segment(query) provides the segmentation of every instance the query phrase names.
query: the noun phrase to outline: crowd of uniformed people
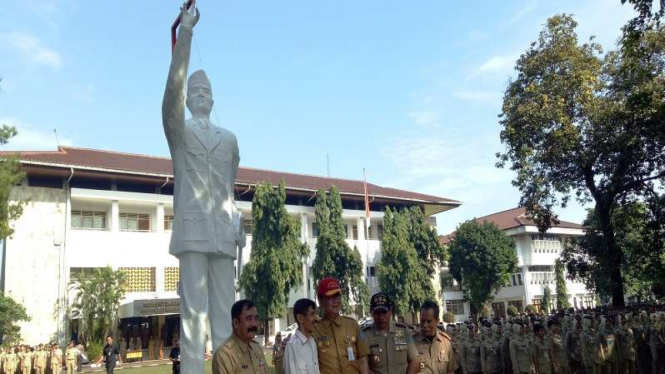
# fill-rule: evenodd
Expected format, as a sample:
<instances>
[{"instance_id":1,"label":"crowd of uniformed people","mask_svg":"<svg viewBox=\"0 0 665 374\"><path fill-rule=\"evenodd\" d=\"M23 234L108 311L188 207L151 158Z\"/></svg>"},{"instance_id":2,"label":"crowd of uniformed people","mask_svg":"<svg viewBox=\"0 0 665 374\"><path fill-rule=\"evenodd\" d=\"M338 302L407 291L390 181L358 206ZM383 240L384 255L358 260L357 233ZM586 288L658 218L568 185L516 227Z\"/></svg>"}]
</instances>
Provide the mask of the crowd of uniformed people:
<instances>
[{"instance_id":1,"label":"crowd of uniformed people","mask_svg":"<svg viewBox=\"0 0 665 374\"><path fill-rule=\"evenodd\" d=\"M26 345L19 345L5 349L0 352L0 373L5 374L60 374L64 364L68 374L74 374L80 370L81 352L72 341L67 346L64 353L57 343L43 344L33 347Z\"/></svg>"}]
</instances>

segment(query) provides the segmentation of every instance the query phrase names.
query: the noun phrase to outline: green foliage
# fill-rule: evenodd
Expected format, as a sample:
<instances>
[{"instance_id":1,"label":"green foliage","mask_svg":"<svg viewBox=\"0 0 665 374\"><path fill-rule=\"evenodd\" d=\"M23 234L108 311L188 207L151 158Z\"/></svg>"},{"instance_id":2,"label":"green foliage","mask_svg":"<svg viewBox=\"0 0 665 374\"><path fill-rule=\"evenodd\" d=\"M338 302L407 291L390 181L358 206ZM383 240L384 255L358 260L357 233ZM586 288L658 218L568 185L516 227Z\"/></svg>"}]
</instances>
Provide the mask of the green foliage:
<instances>
[{"instance_id":1,"label":"green foliage","mask_svg":"<svg viewBox=\"0 0 665 374\"><path fill-rule=\"evenodd\" d=\"M625 283L625 289L628 294L642 300L649 297L652 291L665 283L665 258L664 253L665 213L662 207L652 210L644 203L625 203L614 210L611 219L611 224L614 229L616 244L622 254L620 261L620 271ZM570 275L583 281L589 289L594 290L602 296L611 296L612 282L607 276L613 269L615 262L605 256L604 235L597 213L592 209L588 213L585 223L585 235L569 241L564 248L563 257ZM652 203L651 207L658 206Z\"/></svg>"},{"instance_id":2,"label":"green foliage","mask_svg":"<svg viewBox=\"0 0 665 374\"><path fill-rule=\"evenodd\" d=\"M26 322L31 320L27 313L25 307L0 291L0 320L3 323L0 323L0 346L7 347L17 344L21 342L20 333L20 327L16 324L22 321Z\"/></svg>"},{"instance_id":3,"label":"green foliage","mask_svg":"<svg viewBox=\"0 0 665 374\"><path fill-rule=\"evenodd\" d=\"M480 223L472 220L462 223L457 229L449 247L450 257L450 272L457 281L461 283L465 297L474 308L479 309L483 305L491 301L500 288L508 284L510 275L517 269L517 258L514 241L493 223L486 222Z\"/></svg>"},{"instance_id":4,"label":"green foliage","mask_svg":"<svg viewBox=\"0 0 665 374\"><path fill-rule=\"evenodd\" d=\"M91 362L95 362L99 360L102 356L103 352L104 343L98 342L91 342L88 346L87 355L88 353L88 358Z\"/></svg>"},{"instance_id":5,"label":"green foliage","mask_svg":"<svg viewBox=\"0 0 665 374\"><path fill-rule=\"evenodd\" d=\"M102 344L109 333L113 333L117 324L118 312L120 302L124 295L124 288L126 281L126 275L121 271L115 271L109 266L102 268L96 268L91 271L78 273L72 277L69 287L74 294L74 299L70 309L70 318L80 320L79 329L80 339L87 342Z\"/></svg>"},{"instance_id":6,"label":"green foliage","mask_svg":"<svg viewBox=\"0 0 665 374\"><path fill-rule=\"evenodd\" d=\"M351 314L354 310L350 305L351 297L359 307L365 308L369 301L369 290L363 279L363 263L360 253L357 248L351 249L346 240L345 225L341 215L343 210L339 190L334 186L327 192L322 189L318 191L315 209L316 219L319 229L319 234L316 245L316 254L312 267L315 284L325 277L332 276L339 280L342 291L343 313Z\"/></svg>"},{"instance_id":7,"label":"green foliage","mask_svg":"<svg viewBox=\"0 0 665 374\"><path fill-rule=\"evenodd\" d=\"M449 323L453 323L454 321L454 315L452 312L448 311L444 313L442 317L443 322Z\"/></svg>"},{"instance_id":8,"label":"green foliage","mask_svg":"<svg viewBox=\"0 0 665 374\"><path fill-rule=\"evenodd\" d=\"M546 286L544 290L542 302L542 307L545 312L545 313L549 313L551 309L552 300L551 297L551 290L549 286Z\"/></svg>"},{"instance_id":9,"label":"green foliage","mask_svg":"<svg viewBox=\"0 0 665 374\"><path fill-rule=\"evenodd\" d=\"M384 217L384 230L382 246L382 258L377 268L381 289L401 304L396 308L397 314L403 314L407 312L417 313L424 301L436 299L432 280L437 268L446 258L445 248L439 243L436 230L430 227L421 209L415 206L408 209L392 211L388 208Z\"/></svg>"},{"instance_id":10,"label":"green foliage","mask_svg":"<svg viewBox=\"0 0 665 374\"><path fill-rule=\"evenodd\" d=\"M536 309L533 305L529 304L525 307L525 312L528 314L534 314L536 310Z\"/></svg>"},{"instance_id":11,"label":"green foliage","mask_svg":"<svg viewBox=\"0 0 665 374\"><path fill-rule=\"evenodd\" d=\"M660 25L620 39L618 48L603 55L600 45L591 41L580 45L575 31L577 24L570 15L557 15L549 19L539 37L518 60L516 65L517 77L510 81L505 93L500 123L503 127L500 137L507 148L499 157L498 167L508 166L517 173L513 183L521 192L521 203L543 232L558 221L552 210L557 206L565 207L572 198L584 203L594 202L602 234L603 256L610 266L605 267L614 305L623 305L623 279L620 269L623 253L617 245L611 215L620 203L642 201L650 206L661 199L665 170L665 133L662 129L665 121L665 31Z\"/></svg>"},{"instance_id":12,"label":"green foliage","mask_svg":"<svg viewBox=\"0 0 665 374\"><path fill-rule=\"evenodd\" d=\"M393 299L396 315L402 315L410 311L415 312L412 308L413 300L420 300L424 299L421 275L418 268L419 263L418 254L409 239L409 219L407 215L397 211L393 212L390 208L386 208L384 219L384 226L382 246L382 259L377 265L378 278L381 289Z\"/></svg>"},{"instance_id":13,"label":"green foliage","mask_svg":"<svg viewBox=\"0 0 665 374\"><path fill-rule=\"evenodd\" d=\"M512 305L507 308L507 312L508 316L514 317L515 316L519 314L518 308L513 305Z\"/></svg>"},{"instance_id":14,"label":"green foliage","mask_svg":"<svg viewBox=\"0 0 665 374\"><path fill-rule=\"evenodd\" d=\"M566 309L570 307L567 291L566 281L564 275L564 266L561 260L557 259L555 262L555 275L556 297L556 307L559 309Z\"/></svg>"},{"instance_id":15,"label":"green foliage","mask_svg":"<svg viewBox=\"0 0 665 374\"><path fill-rule=\"evenodd\" d=\"M5 157L0 160L0 240L12 235L13 231L10 226L10 222L20 217L23 212L24 201L14 202L10 203L10 193L13 187L22 181L25 175L20 169L19 160L15 157ZM10 139L18 134L15 128L4 125L0 129L0 145L7 144Z\"/></svg>"},{"instance_id":16,"label":"green foliage","mask_svg":"<svg viewBox=\"0 0 665 374\"><path fill-rule=\"evenodd\" d=\"M252 255L249 262L245 266L240 277L239 286L243 291L246 298L251 299L257 306L260 318L265 323L270 319L282 317L286 311L289 294L291 290L301 288L303 277L302 264L309 252L307 246L300 241L300 225L285 209L286 189L283 180L278 188L274 188L269 182L257 184L252 205L253 228L252 247Z\"/></svg>"}]
</instances>

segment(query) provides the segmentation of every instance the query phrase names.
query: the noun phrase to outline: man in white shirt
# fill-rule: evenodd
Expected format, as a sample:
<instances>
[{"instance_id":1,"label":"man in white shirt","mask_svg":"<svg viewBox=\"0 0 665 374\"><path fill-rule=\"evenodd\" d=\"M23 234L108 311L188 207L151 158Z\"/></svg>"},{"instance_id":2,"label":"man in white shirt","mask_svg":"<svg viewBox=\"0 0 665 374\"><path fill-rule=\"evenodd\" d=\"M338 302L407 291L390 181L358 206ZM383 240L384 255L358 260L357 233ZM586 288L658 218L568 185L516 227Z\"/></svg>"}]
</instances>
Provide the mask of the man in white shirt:
<instances>
[{"instance_id":1,"label":"man in white shirt","mask_svg":"<svg viewBox=\"0 0 665 374\"><path fill-rule=\"evenodd\" d=\"M294 305L293 310L294 316L298 324L298 328L295 334L289 340L286 346L284 357L284 368L285 374L320 374L317 347L315 340L312 336L318 319L315 302L309 299L300 299Z\"/></svg>"}]
</instances>

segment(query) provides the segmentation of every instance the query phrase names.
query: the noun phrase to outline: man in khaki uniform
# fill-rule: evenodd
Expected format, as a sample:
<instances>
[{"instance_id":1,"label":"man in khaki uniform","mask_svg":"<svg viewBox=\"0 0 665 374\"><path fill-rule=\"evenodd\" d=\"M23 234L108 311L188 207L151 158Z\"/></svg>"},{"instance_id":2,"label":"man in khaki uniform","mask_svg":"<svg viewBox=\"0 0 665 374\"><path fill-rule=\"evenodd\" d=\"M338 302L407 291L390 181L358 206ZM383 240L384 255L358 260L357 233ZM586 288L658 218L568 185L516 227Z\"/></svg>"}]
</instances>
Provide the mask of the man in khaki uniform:
<instances>
[{"instance_id":1,"label":"man in khaki uniform","mask_svg":"<svg viewBox=\"0 0 665 374\"><path fill-rule=\"evenodd\" d=\"M603 353L594 330L593 329L593 320L591 316L585 316L583 319L583 331L580 337L580 342L582 349L583 359L585 370L585 374L601 374L602 370L602 364L604 360Z\"/></svg>"},{"instance_id":2,"label":"man in khaki uniform","mask_svg":"<svg viewBox=\"0 0 665 374\"><path fill-rule=\"evenodd\" d=\"M77 367L77 358L79 354L80 356L80 351L74 347L74 342L70 341L67 348L65 353L66 363L67 374L75 374Z\"/></svg>"},{"instance_id":3,"label":"man in khaki uniform","mask_svg":"<svg viewBox=\"0 0 665 374\"><path fill-rule=\"evenodd\" d=\"M534 367L537 374L551 374L551 355L548 349L545 339L545 329L543 325L537 322L534 326L534 331L535 339L532 345L532 352Z\"/></svg>"},{"instance_id":4,"label":"man in khaki uniform","mask_svg":"<svg viewBox=\"0 0 665 374\"><path fill-rule=\"evenodd\" d=\"M25 345L21 347L23 348L22 349L21 353L19 353L19 357L21 365L21 372L24 374L31 374L32 369L32 365L33 355L31 350L29 346Z\"/></svg>"},{"instance_id":5,"label":"man in khaki uniform","mask_svg":"<svg viewBox=\"0 0 665 374\"><path fill-rule=\"evenodd\" d=\"M418 359L419 365L419 373L424 374L452 374L457 370L458 366L452 347L451 339L445 332L438 330L439 318L439 307L437 303L433 301L426 301L421 305L420 316L420 331L414 336L414 340L419 353Z\"/></svg>"},{"instance_id":6,"label":"man in khaki uniform","mask_svg":"<svg viewBox=\"0 0 665 374\"><path fill-rule=\"evenodd\" d=\"M51 374L60 374L62 365L62 352L59 347L58 343L53 343L51 350L49 355L50 359Z\"/></svg>"},{"instance_id":7,"label":"man in khaki uniform","mask_svg":"<svg viewBox=\"0 0 665 374\"><path fill-rule=\"evenodd\" d=\"M525 328L518 320L512 324L513 334L509 344L509 352L511 359L511 365L514 374L527 374L531 372L532 361L530 353L529 342L526 340L524 332Z\"/></svg>"},{"instance_id":8,"label":"man in khaki uniform","mask_svg":"<svg viewBox=\"0 0 665 374\"><path fill-rule=\"evenodd\" d=\"M44 345L40 343L36 350L34 353L34 362L35 374L45 374L48 353L44 349Z\"/></svg>"},{"instance_id":9,"label":"man in khaki uniform","mask_svg":"<svg viewBox=\"0 0 665 374\"><path fill-rule=\"evenodd\" d=\"M561 332L561 327L558 321L552 320L548 322L548 326L551 332L547 344L552 356L553 370L555 374L570 374L570 368L568 356L565 347L565 341L562 337Z\"/></svg>"},{"instance_id":10,"label":"man in khaki uniform","mask_svg":"<svg viewBox=\"0 0 665 374\"><path fill-rule=\"evenodd\" d=\"M328 277L320 280L317 290L319 302L325 313L323 319L319 321L313 334L317 344L320 368L321 374L369 374L367 357L369 349L365 341L361 340L359 324L353 319L340 315L342 303L339 282L334 278Z\"/></svg>"},{"instance_id":11,"label":"man in khaki uniform","mask_svg":"<svg viewBox=\"0 0 665 374\"><path fill-rule=\"evenodd\" d=\"M254 340L259 324L259 318L257 309L253 302L249 300L240 300L233 304L231 311L233 333L215 352L212 365L213 374L236 374L240 373L255 374L268 374L266 358L260 345Z\"/></svg>"},{"instance_id":12,"label":"man in khaki uniform","mask_svg":"<svg viewBox=\"0 0 665 374\"><path fill-rule=\"evenodd\" d=\"M9 348L7 353L5 357L5 361L3 366L4 374L14 374L17 368L18 358L18 348Z\"/></svg>"},{"instance_id":13,"label":"man in khaki uniform","mask_svg":"<svg viewBox=\"0 0 665 374\"><path fill-rule=\"evenodd\" d=\"M467 333L468 337L461 347L460 356L464 374L478 374L482 373L485 365L483 364L481 352L483 342L478 334L476 330L476 326L473 322L468 325Z\"/></svg>"},{"instance_id":14,"label":"man in khaki uniform","mask_svg":"<svg viewBox=\"0 0 665 374\"><path fill-rule=\"evenodd\" d=\"M394 374L417 373L419 364L417 360L418 352L413 341L411 334L406 325L393 322L393 304L390 298L385 293L377 293L371 297L370 307L374 322L373 326L364 329L360 334L368 344L370 351L368 360L371 371L376 374Z\"/></svg>"},{"instance_id":15,"label":"man in khaki uniform","mask_svg":"<svg viewBox=\"0 0 665 374\"><path fill-rule=\"evenodd\" d=\"M636 351L634 333L629 324L633 313L628 313L625 317L617 316L619 326L616 330L616 334L618 339L619 357L619 365L620 367L619 372L623 374L634 374L636 366L635 367Z\"/></svg>"}]
</instances>

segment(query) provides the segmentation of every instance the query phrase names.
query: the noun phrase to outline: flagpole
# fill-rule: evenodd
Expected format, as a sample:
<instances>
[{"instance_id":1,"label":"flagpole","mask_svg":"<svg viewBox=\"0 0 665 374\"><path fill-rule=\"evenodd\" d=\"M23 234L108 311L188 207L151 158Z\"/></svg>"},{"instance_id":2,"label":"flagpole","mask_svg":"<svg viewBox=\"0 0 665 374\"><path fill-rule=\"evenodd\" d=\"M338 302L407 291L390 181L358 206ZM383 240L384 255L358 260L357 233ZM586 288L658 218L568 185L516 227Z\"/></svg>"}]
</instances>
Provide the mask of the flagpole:
<instances>
[{"instance_id":1,"label":"flagpole","mask_svg":"<svg viewBox=\"0 0 665 374\"><path fill-rule=\"evenodd\" d=\"M365 230L366 252L366 281L368 288L369 292L370 284L370 275L369 252L369 228L370 224L369 217L369 201L367 185L365 172L365 168L363 168L364 194L365 192L365 209L366 213L365 222Z\"/></svg>"}]
</instances>

